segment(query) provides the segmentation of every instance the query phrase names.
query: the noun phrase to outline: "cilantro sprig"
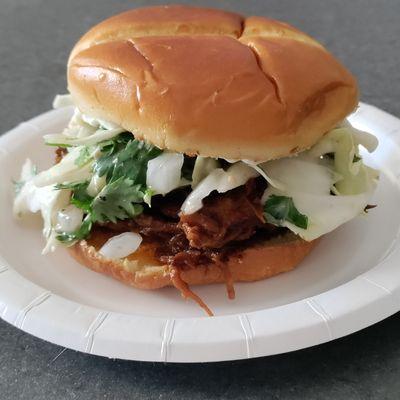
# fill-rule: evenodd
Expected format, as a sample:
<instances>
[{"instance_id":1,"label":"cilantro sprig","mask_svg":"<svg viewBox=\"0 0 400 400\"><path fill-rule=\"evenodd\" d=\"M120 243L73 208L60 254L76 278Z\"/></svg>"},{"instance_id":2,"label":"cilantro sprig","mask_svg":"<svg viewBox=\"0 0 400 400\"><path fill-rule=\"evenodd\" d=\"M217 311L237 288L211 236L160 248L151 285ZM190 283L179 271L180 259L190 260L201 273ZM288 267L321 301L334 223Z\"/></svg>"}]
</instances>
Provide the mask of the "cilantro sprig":
<instances>
[{"instance_id":1,"label":"cilantro sprig","mask_svg":"<svg viewBox=\"0 0 400 400\"><path fill-rule=\"evenodd\" d=\"M102 156L97 159L94 164L94 172L101 177L105 175L108 183L123 178L131 179L133 185L138 184L145 186L146 182L146 174L148 161L160 155L163 151L146 142L133 139L131 133L122 133L113 140L104 142L101 150Z\"/></svg>"},{"instance_id":2,"label":"cilantro sprig","mask_svg":"<svg viewBox=\"0 0 400 400\"><path fill-rule=\"evenodd\" d=\"M266 220L271 223L278 225L282 225L285 220L303 229L307 229L308 225L308 217L305 215L300 213L295 206L292 198L285 196L271 195L267 200L264 206L264 212Z\"/></svg>"},{"instance_id":3,"label":"cilantro sprig","mask_svg":"<svg viewBox=\"0 0 400 400\"><path fill-rule=\"evenodd\" d=\"M56 185L55 189L70 189L72 192L70 203L81 209L85 212L90 213L91 211L91 205L94 199L95 198L91 196L86 192L89 184L89 180L84 182L76 183L60 184Z\"/></svg>"},{"instance_id":4,"label":"cilantro sprig","mask_svg":"<svg viewBox=\"0 0 400 400\"><path fill-rule=\"evenodd\" d=\"M131 179L121 177L105 186L102 190L93 200L91 207L92 218L94 221L105 222L110 221L115 223L119 220L123 220L130 217L134 217L142 213L143 207L140 203L143 201L144 191L140 184L135 185Z\"/></svg>"},{"instance_id":5,"label":"cilantro sprig","mask_svg":"<svg viewBox=\"0 0 400 400\"><path fill-rule=\"evenodd\" d=\"M105 187L95 196L91 196L88 192L89 181L57 185L57 189L70 189L72 193L70 203L83 210L86 214L81 225L75 232L69 233L61 232L57 237L62 243L71 244L88 236L95 222L115 222L139 215L143 210L143 202L150 203L152 193L146 185L147 162L158 156L162 151L148 143L134 139L131 133L125 132L110 140L105 141L99 144L100 156L93 162L93 173L105 178ZM91 153L88 148L83 148L76 161L77 165L85 165Z\"/></svg>"}]
</instances>

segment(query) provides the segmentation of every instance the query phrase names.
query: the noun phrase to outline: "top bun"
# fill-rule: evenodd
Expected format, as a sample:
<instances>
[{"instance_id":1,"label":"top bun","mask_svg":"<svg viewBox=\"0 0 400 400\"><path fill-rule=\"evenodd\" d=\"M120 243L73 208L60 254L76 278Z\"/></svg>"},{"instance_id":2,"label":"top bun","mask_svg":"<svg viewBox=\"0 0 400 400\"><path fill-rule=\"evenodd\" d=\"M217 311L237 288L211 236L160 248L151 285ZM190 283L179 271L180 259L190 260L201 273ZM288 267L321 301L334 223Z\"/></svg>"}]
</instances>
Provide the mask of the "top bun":
<instances>
[{"instance_id":1,"label":"top bun","mask_svg":"<svg viewBox=\"0 0 400 400\"><path fill-rule=\"evenodd\" d=\"M81 38L72 51L68 65L68 79L69 89L78 107L85 113L117 123L140 139L148 141L161 148L193 155L261 161L288 156L310 147L354 109L359 101L356 80L321 44L288 24L263 17L247 17L221 10L175 5L135 9L107 19L93 28Z\"/></svg>"}]
</instances>

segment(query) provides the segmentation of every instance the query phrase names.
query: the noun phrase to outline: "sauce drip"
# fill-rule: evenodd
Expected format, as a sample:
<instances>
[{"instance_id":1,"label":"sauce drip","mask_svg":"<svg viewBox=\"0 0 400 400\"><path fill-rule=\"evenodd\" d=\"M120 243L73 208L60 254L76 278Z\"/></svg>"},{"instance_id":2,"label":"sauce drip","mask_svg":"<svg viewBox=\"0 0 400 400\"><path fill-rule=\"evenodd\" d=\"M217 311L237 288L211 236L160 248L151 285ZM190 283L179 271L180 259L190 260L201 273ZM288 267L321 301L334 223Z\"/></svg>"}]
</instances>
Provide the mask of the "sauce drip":
<instances>
[{"instance_id":1,"label":"sauce drip","mask_svg":"<svg viewBox=\"0 0 400 400\"><path fill-rule=\"evenodd\" d=\"M189 298L193 300L206 312L208 316L213 316L214 314L198 295L191 291L187 283L181 279L180 272L178 268L171 266L170 269L170 274L171 280L175 288L180 291L183 298L187 299Z\"/></svg>"}]
</instances>

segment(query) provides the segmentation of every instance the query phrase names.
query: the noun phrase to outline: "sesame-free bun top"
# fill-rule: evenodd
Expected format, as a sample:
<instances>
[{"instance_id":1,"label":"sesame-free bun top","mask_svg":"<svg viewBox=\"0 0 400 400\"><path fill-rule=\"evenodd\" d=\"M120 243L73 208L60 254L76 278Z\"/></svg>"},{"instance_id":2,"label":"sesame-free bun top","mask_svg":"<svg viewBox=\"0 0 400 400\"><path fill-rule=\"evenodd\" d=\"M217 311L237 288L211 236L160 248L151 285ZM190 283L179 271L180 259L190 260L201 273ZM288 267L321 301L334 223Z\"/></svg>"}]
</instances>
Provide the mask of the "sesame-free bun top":
<instances>
[{"instance_id":1,"label":"sesame-free bun top","mask_svg":"<svg viewBox=\"0 0 400 400\"><path fill-rule=\"evenodd\" d=\"M161 148L193 155L260 161L287 156L310 147L354 109L359 101L356 80L322 45L302 32L285 23L262 17L245 17L225 11L177 5L134 9L110 18L100 23L83 36L72 50L68 65L68 81L69 89L78 107L87 114L117 123L140 139L148 141Z\"/></svg>"}]
</instances>

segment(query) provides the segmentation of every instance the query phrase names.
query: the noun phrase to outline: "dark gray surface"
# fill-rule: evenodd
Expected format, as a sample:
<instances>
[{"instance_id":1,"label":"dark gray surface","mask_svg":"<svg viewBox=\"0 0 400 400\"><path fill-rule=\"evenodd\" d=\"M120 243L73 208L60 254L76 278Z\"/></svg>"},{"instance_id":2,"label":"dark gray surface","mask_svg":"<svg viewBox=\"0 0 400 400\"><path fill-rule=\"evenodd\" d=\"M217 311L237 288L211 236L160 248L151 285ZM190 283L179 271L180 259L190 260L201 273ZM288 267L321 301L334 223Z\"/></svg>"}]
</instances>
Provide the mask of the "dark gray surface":
<instances>
[{"instance_id":1,"label":"dark gray surface","mask_svg":"<svg viewBox=\"0 0 400 400\"><path fill-rule=\"evenodd\" d=\"M239 362L202 365L170 365L117 361L81 354L68 350L55 359L62 349L21 332L5 323L0 321L0 399L194 399L332 399L398 399L400 395L400 314L366 330L328 344L284 355ZM0 86L1 104L0 111L1 131L5 131L22 121L49 109L54 94L65 92L65 65L68 52L81 33L96 22L111 14L136 6L163 2L87 0L0 0ZM359 79L363 100L400 116L400 40L400 0L363 1L276 0L272 1L215 1L189 2L198 5L214 5L248 14L267 15L287 21L315 36L345 63Z\"/></svg>"}]
</instances>

